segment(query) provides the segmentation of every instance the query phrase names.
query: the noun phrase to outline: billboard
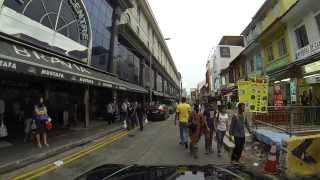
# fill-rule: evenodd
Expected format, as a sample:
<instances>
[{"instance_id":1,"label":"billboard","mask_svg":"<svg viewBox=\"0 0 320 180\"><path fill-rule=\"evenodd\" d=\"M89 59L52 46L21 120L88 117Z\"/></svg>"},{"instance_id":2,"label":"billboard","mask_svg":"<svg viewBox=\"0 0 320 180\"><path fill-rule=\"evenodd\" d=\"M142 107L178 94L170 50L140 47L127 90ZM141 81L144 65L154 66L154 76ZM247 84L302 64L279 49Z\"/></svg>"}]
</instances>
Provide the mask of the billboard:
<instances>
[{"instance_id":1,"label":"billboard","mask_svg":"<svg viewBox=\"0 0 320 180\"><path fill-rule=\"evenodd\" d=\"M245 109L246 112L254 112L265 113L267 112L268 98L268 83L259 82L243 81L239 81L238 84L238 90L239 102L244 103L246 108Z\"/></svg>"}]
</instances>

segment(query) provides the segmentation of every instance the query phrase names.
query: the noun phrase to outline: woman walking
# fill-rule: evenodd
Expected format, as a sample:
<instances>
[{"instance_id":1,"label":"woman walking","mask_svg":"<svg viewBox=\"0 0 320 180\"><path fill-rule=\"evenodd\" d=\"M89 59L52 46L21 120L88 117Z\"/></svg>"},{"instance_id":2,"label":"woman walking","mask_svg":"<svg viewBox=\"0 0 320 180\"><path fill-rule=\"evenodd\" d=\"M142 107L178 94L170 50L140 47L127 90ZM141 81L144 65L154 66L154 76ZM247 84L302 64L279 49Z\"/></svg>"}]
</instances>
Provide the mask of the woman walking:
<instances>
[{"instance_id":1,"label":"woman walking","mask_svg":"<svg viewBox=\"0 0 320 180\"><path fill-rule=\"evenodd\" d=\"M48 147L49 147L49 145L47 141L47 134L46 123L51 122L51 118L48 115L46 106L44 105L44 101L43 97L40 97L38 104L34 106L35 111L36 131L36 138L37 144L39 148L42 148L41 139L40 135L42 135L43 140L43 144Z\"/></svg>"},{"instance_id":2,"label":"woman walking","mask_svg":"<svg viewBox=\"0 0 320 180\"><path fill-rule=\"evenodd\" d=\"M203 115L200 111L198 106L195 106L194 109L195 110L193 113L189 123L190 133L190 140L191 138L190 145L190 150L191 156L195 157L193 158L198 158L198 149L197 144L199 141L202 135L203 134L210 130L209 129L206 122L205 121Z\"/></svg>"},{"instance_id":3,"label":"woman walking","mask_svg":"<svg viewBox=\"0 0 320 180\"><path fill-rule=\"evenodd\" d=\"M221 148L223 145L223 140L227 130L228 130L229 124L229 117L226 111L226 107L222 105L221 107L220 105L220 112L218 112L217 117L215 123L215 127L217 128L216 133L217 141L217 145L218 157L221 157Z\"/></svg>"}]
</instances>

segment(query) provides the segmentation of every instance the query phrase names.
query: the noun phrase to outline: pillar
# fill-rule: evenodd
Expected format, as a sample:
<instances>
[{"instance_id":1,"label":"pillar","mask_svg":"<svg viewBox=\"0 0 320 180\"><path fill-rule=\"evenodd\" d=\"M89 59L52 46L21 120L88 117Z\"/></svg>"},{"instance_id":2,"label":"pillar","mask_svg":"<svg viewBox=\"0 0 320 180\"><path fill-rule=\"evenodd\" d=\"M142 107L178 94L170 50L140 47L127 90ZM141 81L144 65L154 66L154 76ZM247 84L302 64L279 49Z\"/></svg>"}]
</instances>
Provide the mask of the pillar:
<instances>
[{"instance_id":1,"label":"pillar","mask_svg":"<svg viewBox=\"0 0 320 180\"><path fill-rule=\"evenodd\" d=\"M89 127L90 117L90 91L89 87L87 87L85 88L84 97L85 113L84 127L87 128Z\"/></svg>"},{"instance_id":2,"label":"pillar","mask_svg":"<svg viewBox=\"0 0 320 180\"><path fill-rule=\"evenodd\" d=\"M111 73L116 73L114 62L114 61L115 43L117 42L118 26L120 22L120 19L122 11L120 7L118 5L114 10L112 16L112 24L110 42L109 52L108 56L108 60L107 71Z\"/></svg>"}]
</instances>

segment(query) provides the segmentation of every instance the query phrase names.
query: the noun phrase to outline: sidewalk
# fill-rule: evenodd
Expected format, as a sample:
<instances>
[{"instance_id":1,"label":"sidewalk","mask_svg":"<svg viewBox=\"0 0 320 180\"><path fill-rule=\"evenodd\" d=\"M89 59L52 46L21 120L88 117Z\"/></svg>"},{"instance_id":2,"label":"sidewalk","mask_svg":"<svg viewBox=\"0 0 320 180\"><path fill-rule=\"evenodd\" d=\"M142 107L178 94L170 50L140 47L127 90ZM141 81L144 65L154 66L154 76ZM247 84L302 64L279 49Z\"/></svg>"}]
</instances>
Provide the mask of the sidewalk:
<instances>
[{"instance_id":1,"label":"sidewalk","mask_svg":"<svg viewBox=\"0 0 320 180\"><path fill-rule=\"evenodd\" d=\"M0 148L0 158L1 156L0 165L0 174L14 170L25 166L30 164L47 158L53 156L71 149L75 147L83 145L91 142L94 140L102 137L117 131L121 131L120 123L109 125L105 122L95 122L88 128L82 128L80 127L76 128L72 128L64 133L53 137L48 132L48 141L51 147L43 147L40 149L35 146L32 142L25 143L21 143L4 148Z\"/></svg>"}]
</instances>

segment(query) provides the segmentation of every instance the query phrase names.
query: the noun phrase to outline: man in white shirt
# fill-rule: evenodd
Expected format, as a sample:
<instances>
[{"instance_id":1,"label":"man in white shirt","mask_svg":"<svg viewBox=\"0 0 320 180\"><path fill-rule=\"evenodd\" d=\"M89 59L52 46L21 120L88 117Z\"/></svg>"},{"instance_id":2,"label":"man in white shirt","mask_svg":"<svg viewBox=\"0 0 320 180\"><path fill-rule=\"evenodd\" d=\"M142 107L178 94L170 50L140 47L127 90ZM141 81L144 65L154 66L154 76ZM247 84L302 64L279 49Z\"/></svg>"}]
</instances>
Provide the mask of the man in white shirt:
<instances>
[{"instance_id":1,"label":"man in white shirt","mask_svg":"<svg viewBox=\"0 0 320 180\"><path fill-rule=\"evenodd\" d=\"M107 106L107 120L109 124L113 123L113 121L114 115L113 117L114 113L114 106L112 102L109 102Z\"/></svg>"}]
</instances>

